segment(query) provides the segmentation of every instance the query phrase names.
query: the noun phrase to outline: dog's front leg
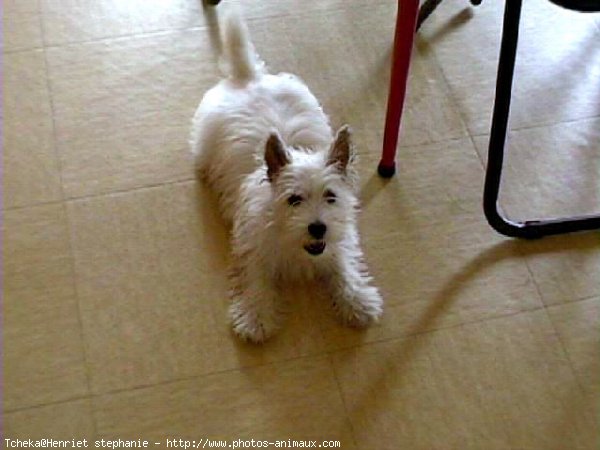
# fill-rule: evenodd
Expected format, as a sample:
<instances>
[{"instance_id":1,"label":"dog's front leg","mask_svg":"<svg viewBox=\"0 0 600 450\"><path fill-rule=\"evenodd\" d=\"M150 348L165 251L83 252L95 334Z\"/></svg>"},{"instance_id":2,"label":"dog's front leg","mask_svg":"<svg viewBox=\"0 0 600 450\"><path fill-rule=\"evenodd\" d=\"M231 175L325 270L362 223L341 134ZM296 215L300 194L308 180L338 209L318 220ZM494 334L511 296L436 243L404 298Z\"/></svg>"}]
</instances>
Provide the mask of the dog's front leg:
<instances>
[{"instance_id":1,"label":"dog's front leg","mask_svg":"<svg viewBox=\"0 0 600 450\"><path fill-rule=\"evenodd\" d=\"M382 312L383 300L377 289L370 285L371 279L363 262L362 254L358 248L354 257L341 260L336 264L327 283L329 287L333 302L333 307L339 318L345 325L356 327L364 327L378 320Z\"/></svg>"},{"instance_id":2,"label":"dog's front leg","mask_svg":"<svg viewBox=\"0 0 600 450\"><path fill-rule=\"evenodd\" d=\"M273 335L279 326L281 311L280 299L276 288L272 280L258 268L252 268L237 278L232 297L232 301L229 311L230 318L233 330L238 336L244 340L260 344Z\"/></svg>"}]
</instances>

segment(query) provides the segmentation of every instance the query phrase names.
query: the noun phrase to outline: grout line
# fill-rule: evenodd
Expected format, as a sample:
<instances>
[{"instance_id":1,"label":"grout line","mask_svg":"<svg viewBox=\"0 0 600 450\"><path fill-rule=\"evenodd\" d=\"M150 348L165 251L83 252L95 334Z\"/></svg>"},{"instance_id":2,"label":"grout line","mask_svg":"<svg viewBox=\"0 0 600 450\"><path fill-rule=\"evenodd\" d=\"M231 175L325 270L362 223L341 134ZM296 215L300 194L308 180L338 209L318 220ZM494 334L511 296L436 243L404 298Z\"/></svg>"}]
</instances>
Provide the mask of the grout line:
<instances>
[{"instance_id":1,"label":"grout line","mask_svg":"<svg viewBox=\"0 0 600 450\"><path fill-rule=\"evenodd\" d=\"M341 399L347 423L349 424L351 434L353 441L354 446L358 449L358 444L355 431L354 425L351 419L348 406L344 396L343 391L339 377L333 361L333 354L336 352L327 352L328 359L327 357L338 391L338 393Z\"/></svg>"},{"instance_id":2,"label":"grout line","mask_svg":"<svg viewBox=\"0 0 600 450\"><path fill-rule=\"evenodd\" d=\"M296 356L275 361L270 361L263 363L253 364L246 366L235 367L213 371L205 373L178 377L153 383L142 384L130 387L119 388L97 393L90 391L89 395L72 397L62 400L52 401L28 406L6 409L4 413L11 413L68 403L73 401L98 398L111 395L115 395L178 383L191 381L204 378L209 376L213 376L236 372L240 372L273 366L311 358L320 358L329 360L328 355L333 352L325 350L315 353ZM247 344L251 346L256 344Z\"/></svg>"},{"instance_id":3,"label":"grout line","mask_svg":"<svg viewBox=\"0 0 600 450\"><path fill-rule=\"evenodd\" d=\"M582 394L585 394L585 388L583 382L579 378L575 366L568 350L558 330L554 321L548 311L548 307L545 307L544 309L547 318L551 325L552 329L562 351L564 359L565 359L570 369L572 375L574 379Z\"/></svg>"},{"instance_id":4,"label":"grout line","mask_svg":"<svg viewBox=\"0 0 600 450\"><path fill-rule=\"evenodd\" d=\"M240 372L262 368L288 363L295 361L312 358L324 358L328 353L324 351L296 356L275 361L270 361L263 363L252 364L245 366L235 367L213 371L205 373L195 374L177 377L153 383L140 384L132 387L118 388L99 393L91 393L91 397L96 398L128 392L141 390L163 386L171 384L196 380L211 376L221 375L236 372ZM247 344L250 345L257 345L255 344Z\"/></svg>"},{"instance_id":5,"label":"grout line","mask_svg":"<svg viewBox=\"0 0 600 450\"><path fill-rule=\"evenodd\" d=\"M469 138L469 135L462 135L464 136L448 137L439 139L433 139L425 142L414 144L407 145L399 143L398 149L402 149L404 151L412 149L417 149L428 146L437 144L446 143L451 143L465 140ZM380 155L376 155L377 159Z\"/></svg>"},{"instance_id":6,"label":"grout line","mask_svg":"<svg viewBox=\"0 0 600 450\"><path fill-rule=\"evenodd\" d=\"M535 124L518 126L511 128L507 131L507 139L510 134L524 131L540 129L563 125L569 124L573 124L579 122L584 122L598 120L600 119L600 115L594 115L578 118L567 119L554 122L551 122ZM490 132L488 131L484 133L473 133L471 137L476 138L489 137Z\"/></svg>"},{"instance_id":7,"label":"grout line","mask_svg":"<svg viewBox=\"0 0 600 450\"><path fill-rule=\"evenodd\" d=\"M4 54L2 55L11 55L28 52L35 51L40 51L44 50L44 46L33 46L31 47L25 47L9 49L4 48L2 53Z\"/></svg>"},{"instance_id":8,"label":"grout line","mask_svg":"<svg viewBox=\"0 0 600 450\"><path fill-rule=\"evenodd\" d=\"M183 184L197 180L196 176L193 175L153 184L148 184L126 188L77 196L66 196L61 200L52 200L23 205L14 206L5 208L5 211L13 211L36 207L56 204L65 202L69 203L104 197L109 197L124 194L176 184ZM431 145L463 141L469 138L469 135L459 137L445 138L438 140L435 139L430 141L400 147L404 151L426 147ZM370 157L368 154L361 157L361 161L367 161Z\"/></svg>"},{"instance_id":9,"label":"grout line","mask_svg":"<svg viewBox=\"0 0 600 450\"><path fill-rule=\"evenodd\" d=\"M427 52L431 55L432 60L440 75L443 83L444 89L443 91L448 99L453 110L458 113L460 120L470 139L477 157L481 162L481 158L473 140L473 136L469 128L467 118L454 94L453 90L440 61L437 55L435 48L433 48ZM415 43L417 50L418 52L418 43ZM425 57L427 55L421 55Z\"/></svg>"},{"instance_id":10,"label":"grout line","mask_svg":"<svg viewBox=\"0 0 600 450\"><path fill-rule=\"evenodd\" d=\"M58 43L46 43L44 37L44 47L50 49L70 47L81 45L123 40L135 38L142 38L174 34L190 31L197 31L209 29L210 25L207 23L189 26L167 28L159 28L154 30L112 35ZM273 19L295 19L299 17L305 17L320 13L327 14L349 9L342 3L328 8L304 9L300 12L291 13L283 11L279 13L268 13L258 16L244 17L244 21L248 24ZM357 8L365 9L374 7L368 4L366 5L361 5ZM206 17L207 13L204 13L201 7L199 13L201 17ZM46 13L40 10L40 18ZM386 5L379 4L375 6L382 7ZM231 11L230 7L227 11Z\"/></svg>"},{"instance_id":11,"label":"grout line","mask_svg":"<svg viewBox=\"0 0 600 450\"><path fill-rule=\"evenodd\" d=\"M544 299L544 295L543 295L539 284L536 278L530 265L528 255L523 247L517 246L516 250L523 260L525 264L529 277L532 281L541 303L545 309L546 305Z\"/></svg>"},{"instance_id":12,"label":"grout line","mask_svg":"<svg viewBox=\"0 0 600 450\"><path fill-rule=\"evenodd\" d=\"M91 399L91 395L89 393L88 395L71 397L61 400L51 401L38 404L19 407L13 408L4 409L4 414L19 413L17 412L28 411L38 409L51 406L55 406L69 403L78 401Z\"/></svg>"},{"instance_id":13,"label":"grout line","mask_svg":"<svg viewBox=\"0 0 600 450\"><path fill-rule=\"evenodd\" d=\"M46 49L51 49L67 48L92 44L117 42L140 38L141 39L145 38L165 36L183 33L189 31L200 31L208 28L208 26L191 26L193 27L159 29L147 32L131 33L94 38L62 43L54 44L45 44Z\"/></svg>"},{"instance_id":14,"label":"grout line","mask_svg":"<svg viewBox=\"0 0 600 450\"><path fill-rule=\"evenodd\" d=\"M277 365L282 363L286 363L304 359L324 357L328 355L328 351L323 351L315 353L291 357L285 359L250 365L218 370L199 374L183 376L157 382L137 385L130 387L119 388L97 393L90 391L88 395L71 397L63 400L52 401L28 406L6 409L4 413L11 413L67 403L79 400L87 399L91 400L109 395L113 395L153 388L171 384L195 380L211 376L224 374L232 372L239 372Z\"/></svg>"},{"instance_id":15,"label":"grout line","mask_svg":"<svg viewBox=\"0 0 600 450\"><path fill-rule=\"evenodd\" d=\"M523 314L526 314L543 310L545 307L542 305L528 309L520 310L497 315L454 324L432 329L428 329L403 335L398 335L362 343L359 345L352 345L331 350L327 353L333 354L342 352L357 348L366 347L396 340L404 340L419 336L431 334L439 332L458 328L462 328L473 325L486 323L491 321L503 319Z\"/></svg>"},{"instance_id":16,"label":"grout line","mask_svg":"<svg viewBox=\"0 0 600 450\"><path fill-rule=\"evenodd\" d=\"M183 382L191 381L222 374L259 369L311 358L327 358L333 368L331 356L354 349L373 346L394 341L406 340L418 336L431 334L442 331L465 327L473 325L535 312L545 310L544 305L533 308L509 313L451 325L433 329L420 331L404 335L397 335L345 347L341 347L292 357L274 361L218 370L205 373L178 377L154 383L143 384L130 387L119 388L97 393L90 391L89 395L72 397L64 400L50 402L5 410L9 413L66 403L77 400L97 398L158 387ZM334 371L335 378L339 388L339 381ZM96 424L94 416L94 424Z\"/></svg>"},{"instance_id":17,"label":"grout line","mask_svg":"<svg viewBox=\"0 0 600 450\"><path fill-rule=\"evenodd\" d=\"M530 278L538 295L540 301L543 306L544 310L548 311L547 310L547 306L545 302L543 293L530 265L529 259L525 251L521 247L517 247L517 253L519 253L523 259ZM547 313L549 320L551 320L549 316Z\"/></svg>"},{"instance_id":18,"label":"grout line","mask_svg":"<svg viewBox=\"0 0 600 450\"><path fill-rule=\"evenodd\" d=\"M138 186L82 195L78 196L66 196L61 200L52 200L23 205L14 206L5 208L5 211L10 211L21 210L41 206L51 205L64 202L68 203L103 197L108 197L116 195L120 195L133 192L138 191L176 184L183 184L189 182L196 181L197 177L193 175L152 184L146 184ZM404 151L414 149L416 150L420 148L432 145L445 143L458 142L470 138L466 134L465 136L446 138L408 145L400 148ZM361 158L362 161L366 161L371 157L368 155L363 155Z\"/></svg>"},{"instance_id":19,"label":"grout line","mask_svg":"<svg viewBox=\"0 0 600 450\"><path fill-rule=\"evenodd\" d=\"M52 200L39 202L30 204L14 206L4 208L3 211L7 212L10 211L20 211L32 208L47 206L52 205L56 205L60 204L64 202L64 200L60 199L62 200Z\"/></svg>"},{"instance_id":20,"label":"grout line","mask_svg":"<svg viewBox=\"0 0 600 450\"><path fill-rule=\"evenodd\" d=\"M91 394L91 370L86 349L86 342L83 323L80 300L80 295L78 290L77 281L74 249L73 245L72 230L65 195L63 171L62 161L58 145L56 129L56 120L54 98L49 72L50 72L47 52L45 47L43 52L44 58L46 80L46 84L49 98L52 127L53 147L55 159L59 173L60 190L62 210L64 215L65 225L68 241L70 259L69 264L72 277L71 283L75 299L80 341L79 346L82 356L84 368L87 392ZM42 37L42 41L46 44L46 31L43 18L43 14L39 14ZM96 421L93 408L91 408L92 422L94 435L97 435L97 421Z\"/></svg>"},{"instance_id":21,"label":"grout line","mask_svg":"<svg viewBox=\"0 0 600 450\"><path fill-rule=\"evenodd\" d=\"M29 204L14 206L4 208L5 211L16 211L31 208L56 204L65 202L69 203L104 197L110 197L116 195L120 195L148 189L177 184L182 184L194 181L197 181L197 177L193 175L153 184L146 184L138 186L76 196L67 196L65 195L63 199L38 202ZM417 150L420 148L437 144L458 142L468 139L468 135L456 137L439 139L398 147L405 151ZM366 161L372 156L368 155L362 155L360 161Z\"/></svg>"},{"instance_id":22,"label":"grout line","mask_svg":"<svg viewBox=\"0 0 600 450\"><path fill-rule=\"evenodd\" d=\"M179 184L183 184L196 181L196 177L192 177L177 179L154 184L149 184L141 186L112 191L83 195L85 196L73 197L69 197L65 199L65 203L74 203L87 200L104 197L112 197L140 191L142 191L159 188L163 186L169 186Z\"/></svg>"},{"instance_id":23,"label":"grout line","mask_svg":"<svg viewBox=\"0 0 600 450\"><path fill-rule=\"evenodd\" d=\"M327 357L356 348L367 347L396 340L404 340L423 335L432 334L438 332L472 325L534 312L544 310L545 306L541 305L530 309L515 311L505 314L474 320L433 329L420 331L404 335L397 335L362 343L363 344L344 347L334 348L313 353L296 356L275 361L270 361L253 365L229 368L206 373L186 376L163 381L156 383L141 385L130 388L124 388L112 390L97 394L91 394L92 397L96 397L155 387L177 382L188 381L214 375L233 372L237 372L278 365L284 363L312 358Z\"/></svg>"},{"instance_id":24,"label":"grout line","mask_svg":"<svg viewBox=\"0 0 600 450\"><path fill-rule=\"evenodd\" d=\"M477 148L474 135L469 134L469 138L472 145L475 151L477 159L478 159L483 170L484 179L485 177L487 164L483 155L482 156L478 150L477 152ZM483 191L481 195L483 199Z\"/></svg>"},{"instance_id":25,"label":"grout line","mask_svg":"<svg viewBox=\"0 0 600 450\"><path fill-rule=\"evenodd\" d=\"M565 302L548 305L545 305L546 309L551 309L565 306L582 302L593 300L600 300L600 295L596 294L592 295L588 295L576 298L572 300Z\"/></svg>"},{"instance_id":26,"label":"grout line","mask_svg":"<svg viewBox=\"0 0 600 450\"><path fill-rule=\"evenodd\" d=\"M83 195L84 196L69 197L59 200L54 200L46 201L23 205L21 205L4 208L5 211L17 211L32 208L58 204L63 203L72 203L96 198L109 197L145 190L157 188L163 186L167 186L177 184L184 184L189 182L196 181L196 177L190 177L188 178L184 178L172 180L154 184L150 184L129 188L125 188L121 190L117 190Z\"/></svg>"}]
</instances>

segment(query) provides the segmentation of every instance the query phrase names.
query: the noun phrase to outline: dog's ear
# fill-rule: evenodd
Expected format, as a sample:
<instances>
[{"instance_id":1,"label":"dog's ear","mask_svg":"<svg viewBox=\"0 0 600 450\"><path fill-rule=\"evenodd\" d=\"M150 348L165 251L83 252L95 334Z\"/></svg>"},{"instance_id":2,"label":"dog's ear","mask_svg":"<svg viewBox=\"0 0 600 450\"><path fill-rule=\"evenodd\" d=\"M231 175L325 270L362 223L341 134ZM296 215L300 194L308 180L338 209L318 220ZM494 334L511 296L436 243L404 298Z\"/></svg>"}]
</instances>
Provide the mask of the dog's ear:
<instances>
[{"instance_id":1,"label":"dog's ear","mask_svg":"<svg viewBox=\"0 0 600 450\"><path fill-rule=\"evenodd\" d=\"M327 165L336 165L339 170L343 173L345 173L349 163L353 161L354 157L354 148L351 137L352 131L348 125L343 125L337 132L333 143L330 149L327 162Z\"/></svg>"},{"instance_id":2,"label":"dog's ear","mask_svg":"<svg viewBox=\"0 0 600 450\"><path fill-rule=\"evenodd\" d=\"M271 133L266 143L265 150L265 159L267 166L267 176L270 182L272 182L284 166L289 163L289 158L281 140L276 133Z\"/></svg>"}]
</instances>

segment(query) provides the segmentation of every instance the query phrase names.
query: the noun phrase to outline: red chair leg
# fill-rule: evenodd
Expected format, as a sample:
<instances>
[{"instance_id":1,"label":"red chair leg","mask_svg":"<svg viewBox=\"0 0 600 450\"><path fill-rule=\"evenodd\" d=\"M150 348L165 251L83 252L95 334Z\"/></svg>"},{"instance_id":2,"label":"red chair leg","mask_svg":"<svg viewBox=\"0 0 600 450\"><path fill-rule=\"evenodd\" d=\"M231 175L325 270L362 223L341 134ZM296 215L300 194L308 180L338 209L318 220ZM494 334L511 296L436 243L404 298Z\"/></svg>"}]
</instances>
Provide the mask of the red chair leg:
<instances>
[{"instance_id":1,"label":"red chair leg","mask_svg":"<svg viewBox=\"0 0 600 450\"><path fill-rule=\"evenodd\" d=\"M394 41L391 77L384 134L382 157L378 167L378 173L383 177L392 177L395 172L395 157L401 118L406 92L406 88L411 56L419 8L419 0L399 0Z\"/></svg>"}]
</instances>

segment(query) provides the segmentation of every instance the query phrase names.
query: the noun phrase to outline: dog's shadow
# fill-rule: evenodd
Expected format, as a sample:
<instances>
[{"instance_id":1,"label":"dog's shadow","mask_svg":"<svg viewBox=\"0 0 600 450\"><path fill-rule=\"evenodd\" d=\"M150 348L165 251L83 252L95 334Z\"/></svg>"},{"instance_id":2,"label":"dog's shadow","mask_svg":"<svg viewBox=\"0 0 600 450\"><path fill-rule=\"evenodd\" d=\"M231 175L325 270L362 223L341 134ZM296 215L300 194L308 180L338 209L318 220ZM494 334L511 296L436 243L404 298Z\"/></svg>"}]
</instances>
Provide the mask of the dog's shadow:
<instances>
[{"instance_id":1,"label":"dog's shadow","mask_svg":"<svg viewBox=\"0 0 600 450\"><path fill-rule=\"evenodd\" d=\"M202 223L202 229L201 231L205 247L211 255L210 261L212 270L221 271L229 263L227 255L230 253L229 234L230 227L222 217L219 210L218 200L216 194L208 187L203 179L196 172L196 190L195 194L197 211Z\"/></svg>"}]
</instances>

